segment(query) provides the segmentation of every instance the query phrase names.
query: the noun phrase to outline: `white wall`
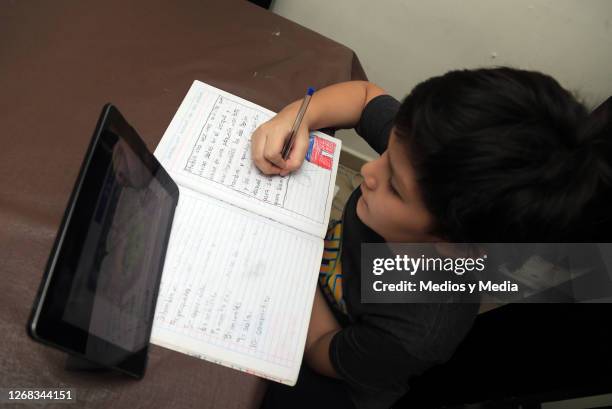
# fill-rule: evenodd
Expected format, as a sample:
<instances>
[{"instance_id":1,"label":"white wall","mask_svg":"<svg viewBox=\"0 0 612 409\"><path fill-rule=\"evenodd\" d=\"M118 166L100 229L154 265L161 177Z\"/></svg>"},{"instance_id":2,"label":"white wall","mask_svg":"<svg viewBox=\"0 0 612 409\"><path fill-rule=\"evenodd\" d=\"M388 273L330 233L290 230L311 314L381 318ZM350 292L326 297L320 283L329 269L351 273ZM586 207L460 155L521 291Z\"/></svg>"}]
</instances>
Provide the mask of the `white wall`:
<instances>
[{"instance_id":1,"label":"white wall","mask_svg":"<svg viewBox=\"0 0 612 409\"><path fill-rule=\"evenodd\" d=\"M591 107L612 95L612 0L463 0L430 0L426 1L394 0L275 0L270 10L322 34L353 49L359 58L370 80L380 85L400 100L419 82L452 69L505 65L542 71L553 76L565 87L575 92ZM368 157L376 154L352 132L345 131L339 134L347 148L353 149Z\"/></svg>"}]
</instances>

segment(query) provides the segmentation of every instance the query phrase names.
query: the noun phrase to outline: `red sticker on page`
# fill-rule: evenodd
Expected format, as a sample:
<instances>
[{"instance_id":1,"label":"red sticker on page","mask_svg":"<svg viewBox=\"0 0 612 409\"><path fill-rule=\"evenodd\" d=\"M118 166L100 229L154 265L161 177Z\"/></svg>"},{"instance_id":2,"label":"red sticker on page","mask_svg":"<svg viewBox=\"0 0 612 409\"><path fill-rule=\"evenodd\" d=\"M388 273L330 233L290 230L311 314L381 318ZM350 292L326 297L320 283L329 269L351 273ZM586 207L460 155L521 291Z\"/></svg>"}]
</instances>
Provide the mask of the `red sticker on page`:
<instances>
[{"instance_id":1,"label":"red sticker on page","mask_svg":"<svg viewBox=\"0 0 612 409\"><path fill-rule=\"evenodd\" d=\"M333 164L333 156L337 145L333 142L311 134L309 141L309 147L306 156L306 160L320 167L327 169L331 169Z\"/></svg>"}]
</instances>

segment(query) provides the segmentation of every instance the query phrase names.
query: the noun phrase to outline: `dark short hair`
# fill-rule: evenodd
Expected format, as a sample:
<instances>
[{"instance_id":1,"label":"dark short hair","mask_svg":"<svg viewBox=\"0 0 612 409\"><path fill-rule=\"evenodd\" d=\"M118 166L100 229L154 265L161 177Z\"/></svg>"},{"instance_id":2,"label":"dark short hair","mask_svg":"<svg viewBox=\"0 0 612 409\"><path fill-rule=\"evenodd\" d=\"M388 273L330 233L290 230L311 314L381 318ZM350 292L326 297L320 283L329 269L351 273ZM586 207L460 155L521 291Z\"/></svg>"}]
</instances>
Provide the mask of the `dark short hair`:
<instances>
[{"instance_id":1,"label":"dark short hair","mask_svg":"<svg viewBox=\"0 0 612 409\"><path fill-rule=\"evenodd\" d=\"M612 235L611 226L612 147L609 120L590 121L586 107L552 77L538 72L501 67L499 68L452 71L418 84L404 100L394 121L396 133L414 167L425 204L436 219L436 231L451 241L466 242L546 242L596 241Z\"/></svg>"}]
</instances>

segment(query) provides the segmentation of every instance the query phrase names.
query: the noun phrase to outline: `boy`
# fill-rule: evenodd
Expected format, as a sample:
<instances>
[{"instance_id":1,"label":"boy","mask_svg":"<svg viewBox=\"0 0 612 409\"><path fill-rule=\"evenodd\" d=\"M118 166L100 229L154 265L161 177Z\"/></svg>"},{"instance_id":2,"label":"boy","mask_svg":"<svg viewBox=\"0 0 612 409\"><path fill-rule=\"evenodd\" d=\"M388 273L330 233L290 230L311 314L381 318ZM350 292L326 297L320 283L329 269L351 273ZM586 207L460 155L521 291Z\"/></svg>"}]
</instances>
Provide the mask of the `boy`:
<instances>
[{"instance_id":1,"label":"boy","mask_svg":"<svg viewBox=\"0 0 612 409\"><path fill-rule=\"evenodd\" d=\"M280 153L301 101L291 103L252 135L252 158L263 173L286 175L300 166L306 153L309 129L352 127L382 156L361 168L364 181L348 200L341 223L331 224L325 247L338 243L338 260L325 260L313 308L304 357L306 362L295 389L271 384L263 407L331 407L388 408L408 390L408 381L434 365L447 361L472 325L479 306L472 304L361 304L360 299L360 243L365 242L555 242L587 236L600 221L604 204L597 200L600 191L610 187L609 142L597 130L587 126L587 110L552 78L539 73L506 68L450 72L417 85L402 103L385 94L384 90L368 82L346 82L322 89L313 95L288 161L284 161ZM584 209L592 209L594 214L583 214Z\"/></svg>"}]
</instances>

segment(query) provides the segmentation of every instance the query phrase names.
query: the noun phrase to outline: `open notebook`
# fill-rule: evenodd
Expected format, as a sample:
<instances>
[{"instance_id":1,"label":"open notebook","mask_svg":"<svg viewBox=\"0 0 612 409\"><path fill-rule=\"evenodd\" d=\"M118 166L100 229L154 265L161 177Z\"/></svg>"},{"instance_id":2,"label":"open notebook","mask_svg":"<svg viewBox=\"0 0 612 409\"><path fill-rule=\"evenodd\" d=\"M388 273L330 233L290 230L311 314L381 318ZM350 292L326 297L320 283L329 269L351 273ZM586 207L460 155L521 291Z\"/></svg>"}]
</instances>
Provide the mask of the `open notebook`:
<instances>
[{"instance_id":1,"label":"open notebook","mask_svg":"<svg viewBox=\"0 0 612 409\"><path fill-rule=\"evenodd\" d=\"M285 177L264 175L251 163L250 136L259 125L272 117L274 112L196 80L192 85L155 151L155 155L179 186L180 195L165 261L151 341L155 344L294 386L299 372L323 249L323 240L329 218L341 145L341 141L318 132L311 133L307 159L299 170Z\"/></svg>"}]
</instances>

